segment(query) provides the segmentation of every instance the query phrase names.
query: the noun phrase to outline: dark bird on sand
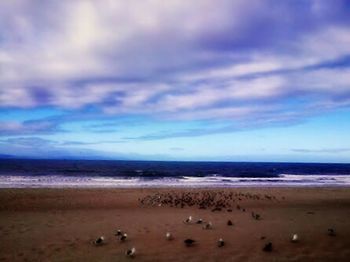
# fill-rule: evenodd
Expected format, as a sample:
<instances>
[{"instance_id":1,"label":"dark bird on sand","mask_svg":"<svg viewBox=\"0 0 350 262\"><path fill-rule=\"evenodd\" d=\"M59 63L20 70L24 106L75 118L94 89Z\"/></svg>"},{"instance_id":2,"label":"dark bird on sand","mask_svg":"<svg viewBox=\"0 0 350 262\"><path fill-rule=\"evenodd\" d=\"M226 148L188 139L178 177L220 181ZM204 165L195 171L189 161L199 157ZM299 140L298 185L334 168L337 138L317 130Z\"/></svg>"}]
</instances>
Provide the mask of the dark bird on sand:
<instances>
[{"instance_id":1,"label":"dark bird on sand","mask_svg":"<svg viewBox=\"0 0 350 262\"><path fill-rule=\"evenodd\" d=\"M329 228L328 231L327 230L329 236L336 236L336 233L334 229L333 228Z\"/></svg>"},{"instance_id":2,"label":"dark bird on sand","mask_svg":"<svg viewBox=\"0 0 350 262\"><path fill-rule=\"evenodd\" d=\"M203 226L203 229L208 229L206 230L211 229L212 229L212 224L213 223L209 222Z\"/></svg>"},{"instance_id":3,"label":"dark bird on sand","mask_svg":"<svg viewBox=\"0 0 350 262\"><path fill-rule=\"evenodd\" d=\"M225 243L221 237L220 240L219 238L217 245L218 243L218 247L222 247L226 244Z\"/></svg>"},{"instance_id":4,"label":"dark bird on sand","mask_svg":"<svg viewBox=\"0 0 350 262\"><path fill-rule=\"evenodd\" d=\"M133 248L129 249L125 252L126 256L130 257L134 257L136 252L136 250L134 246Z\"/></svg>"},{"instance_id":5,"label":"dark bird on sand","mask_svg":"<svg viewBox=\"0 0 350 262\"><path fill-rule=\"evenodd\" d=\"M272 243L270 242L268 243L264 246L262 250L266 252L271 252L273 248L272 245Z\"/></svg>"},{"instance_id":6,"label":"dark bird on sand","mask_svg":"<svg viewBox=\"0 0 350 262\"><path fill-rule=\"evenodd\" d=\"M120 237L120 241L125 241L127 238L127 234L125 233Z\"/></svg>"},{"instance_id":7,"label":"dark bird on sand","mask_svg":"<svg viewBox=\"0 0 350 262\"><path fill-rule=\"evenodd\" d=\"M100 245L104 244L105 240L103 236L101 236L97 238L93 243L98 246L99 245Z\"/></svg>"},{"instance_id":8,"label":"dark bird on sand","mask_svg":"<svg viewBox=\"0 0 350 262\"><path fill-rule=\"evenodd\" d=\"M184 219L184 223L187 223L188 224L192 222L192 216L189 216L185 221Z\"/></svg>"},{"instance_id":9,"label":"dark bird on sand","mask_svg":"<svg viewBox=\"0 0 350 262\"><path fill-rule=\"evenodd\" d=\"M115 234L115 236L121 236L123 234L121 230L119 229L118 229Z\"/></svg>"},{"instance_id":10,"label":"dark bird on sand","mask_svg":"<svg viewBox=\"0 0 350 262\"><path fill-rule=\"evenodd\" d=\"M184 242L186 246L192 246L196 241L192 239L185 239Z\"/></svg>"},{"instance_id":11,"label":"dark bird on sand","mask_svg":"<svg viewBox=\"0 0 350 262\"><path fill-rule=\"evenodd\" d=\"M198 219L196 223L197 224L202 224L203 222L203 220L202 219Z\"/></svg>"},{"instance_id":12,"label":"dark bird on sand","mask_svg":"<svg viewBox=\"0 0 350 262\"><path fill-rule=\"evenodd\" d=\"M230 220L228 220L227 223L228 226L232 226L233 224L234 223Z\"/></svg>"},{"instance_id":13,"label":"dark bird on sand","mask_svg":"<svg viewBox=\"0 0 350 262\"><path fill-rule=\"evenodd\" d=\"M260 215L253 212L251 214L252 218L256 220L260 220Z\"/></svg>"}]
</instances>

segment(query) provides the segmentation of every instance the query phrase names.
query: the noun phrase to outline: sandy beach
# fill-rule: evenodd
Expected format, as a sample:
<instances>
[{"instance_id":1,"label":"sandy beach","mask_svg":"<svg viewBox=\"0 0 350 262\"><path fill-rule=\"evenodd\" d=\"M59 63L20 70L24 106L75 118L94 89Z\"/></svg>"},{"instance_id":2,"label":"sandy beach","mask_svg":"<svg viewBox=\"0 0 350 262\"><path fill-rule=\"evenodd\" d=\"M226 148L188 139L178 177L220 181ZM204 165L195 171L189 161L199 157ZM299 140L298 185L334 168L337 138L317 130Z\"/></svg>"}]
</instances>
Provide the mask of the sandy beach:
<instances>
[{"instance_id":1,"label":"sandy beach","mask_svg":"<svg viewBox=\"0 0 350 262\"><path fill-rule=\"evenodd\" d=\"M0 261L6 261L195 261L348 261L350 254L350 188L236 188L234 189L1 189L0 194ZM193 194L207 192L219 192L233 195L232 207L226 207L214 212L210 208L200 209L196 206L173 207L156 203L141 205L139 200L157 194L180 194L189 192ZM124 242L119 241L114 235L118 228L128 233L128 239ZM200 218L207 222L212 222L212 229L204 230L203 225L194 223ZM97 247L91 243L99 236L105 236L105 244ZM131 247L137 248L135 258L125 257L125 251ZM273 249L270 253L261 250L267 242L272 242ZM187 247L183 242L188 238L196 240L195 246ZM216 243L220 237L225 241L225 246L219 248ZM297 243L291 243L291 237L295 232L299 238ZM171 232L175 239L168 241L165 237L166 232ZM183 222L189 216L193 216L193 222L187 224ZM328 236L329 227L335 230L335 236ZM259 220L252 218L252 212L261 216ZM228 220L233 222L233 226L226 225Z\"/></svg>"}]
</instances>

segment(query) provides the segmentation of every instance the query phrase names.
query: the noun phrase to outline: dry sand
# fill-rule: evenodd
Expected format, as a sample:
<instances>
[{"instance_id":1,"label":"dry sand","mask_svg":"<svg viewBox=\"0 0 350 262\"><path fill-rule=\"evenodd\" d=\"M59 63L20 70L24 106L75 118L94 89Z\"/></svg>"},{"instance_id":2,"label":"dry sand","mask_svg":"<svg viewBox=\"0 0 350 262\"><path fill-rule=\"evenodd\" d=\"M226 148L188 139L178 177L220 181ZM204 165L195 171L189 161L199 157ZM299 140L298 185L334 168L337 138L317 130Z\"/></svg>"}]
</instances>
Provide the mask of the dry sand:
<instances>
[{"instance_id":1,"label":"dry sand","mask_svg":"<svg viewBox=\"0 0 350 262\"><path fill-rule=\"evenodd\" d=\"M185 192L217 189L4 189L0 190L0 261L181 261L350 261L350 188L273 188L267 189L238 188L224 190L235 193L268 194L276 196L276 200L248 200L244 198L238 202L247 212L240 210L213 212L195 207L175 208L162 206L142 207L137 199L158 192L181 191ZM194 224L186 225L182 221L190 215L195 219L200 218L213 223L213 230L203 230L202 226ZM129 238L125 243L119 243L113 234L118 227L128 232ZM90 243L100 235L106 236L106 244L98 247ZM137 252L135 259L125 257L125 249L136 246ZM183 242L188 236L198 241L197 245L187 248ZM273 251L269 253L262 251L262 247L270 240L273 244ZM300 238L300 243L291 243L290 238L293 233L297 233ZM251 216L252 211L260 213L263 219L256 221ZM222 237L227 244L219 249L215 242ZM338 234L333 237L327 235L327 228L334 228ZM168 231L172 232L175 240L167 241L164 234ZM226 225L228 218L236 225L231 227Z\"/></svg>"}]
</instances>

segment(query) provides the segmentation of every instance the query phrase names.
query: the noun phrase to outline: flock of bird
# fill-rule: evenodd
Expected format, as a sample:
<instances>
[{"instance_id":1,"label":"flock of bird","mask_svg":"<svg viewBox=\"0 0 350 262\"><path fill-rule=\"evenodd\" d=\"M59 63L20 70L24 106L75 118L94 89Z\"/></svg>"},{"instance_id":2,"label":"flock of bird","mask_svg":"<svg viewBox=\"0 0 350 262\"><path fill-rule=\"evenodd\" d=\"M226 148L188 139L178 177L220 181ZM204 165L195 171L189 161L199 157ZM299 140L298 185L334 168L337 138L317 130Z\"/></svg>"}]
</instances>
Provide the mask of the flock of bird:
<instances>
[{"instance_id":1,"label":"flock of bird","mask_svg":"<svg viewBox=\"0 0 350 262\"><path fill-rule=\"evenodd\" d=\"M200 209L206 209L211 208L212 212L225 210L228 212L232 212L233 205L236 205L236 209L246 213L246 209L241 207L237 202L244 199L259 200L277 200L276 196L245 193L237 193L221 191L203 191L201 192L185 192L181 193L175 192L161 193L157 193L153 195L148 195L145 197L138 200L142 206L164 206L185 208L185 206L192 207L196 206ZM206 222L201 218L194 220L192 216L190 216L183 220L183 224L200 224L204 230L209 230L213 228L213 223L209 221ZM128 235L123 230L117 229L114 235L119 242L124 242L128 239ZM99 246L106 243L105 236L101 236L93 241L94 245ZM184 245L188 247L194 246L198 242L194 239L188 238L184 240ZM270 252L273 250L273 246L272 242L268 242L263 246L262 251L266 252ZM134 257L136 253L136 247L125 250L125 255L129 257ZM299 242L299 234L292 234L289 240L293 243ZM174 235L170 232L166 232L165 239L169 241L174 240ZM217 240L217 247L221 248L221 247L225 246L225 242L222 237ZM261 220L261 215L251 211L251 215L254 220ZM335 230L333 228L329 228L327 232L328 236L336 236ZM233 226L234 224L231 220L227 220L226 226ZM264 235L261 239L265 239Z\"/></svg>"},{"instance_id":2,"label":"flock of bird","mask_svg":"<svg viewBox=\"0 0 350 262\"><path fill-rule=\"evenodd\" d=\"M183 208L187 206L190 207L197 207L200 209L207 209L211 208L211 212L220 211L226 208L228 212L232 212L232 206L233 208L236 204L236 208L240 210L245 211L238 203L243 200L278 200L275 196L266 194L264 195L258 194L244 193L238 192L236 193L224 191L211 191L207 191L195 192L183 192L181 193L177 192L157 193L152 195L148 195L143 198L140 198L139 201L142 206L163 206L176 207Z\"/></svg>"},{"instance_id":3,"label":"flock of bird","mask_svg":"<svg viewBox=\"0 0 350 262\"><path fill-rule=\"evenodd\" d=\"M203 224L203 229L212 229L213 226L211 222L205 222L201 219L194 221L191 215L183 221L186 224ZM114 234L117 239L121 242L127 241L128 236L126 233L119 229ZM106 241L104 236L99 236L93 243L94 245L99 246L103 245ZM190 247L196 244L198 242L195 240L187 237L184 241L185 246ZM263 246L262 250L265 252L272 252L273 248L272 242L268 242ZM126 250L125 255L129 257L134 257L136 253L136 247L131 248ZM299 238L298 234L292 234L290 240L293 244L299 242ZM165 239L169 241L174 240L174 235L170 232L166 232ZM225 241L220 237L217 242L217 246L220 248L225 246ZM336 234L334 228L329 228L327 232L329 236L335 236ZM233 224L231 220L228 220L227 223L228 226L232 226ZM265 240L265 237L260 238Z\"/></svg>"}]
</instances>

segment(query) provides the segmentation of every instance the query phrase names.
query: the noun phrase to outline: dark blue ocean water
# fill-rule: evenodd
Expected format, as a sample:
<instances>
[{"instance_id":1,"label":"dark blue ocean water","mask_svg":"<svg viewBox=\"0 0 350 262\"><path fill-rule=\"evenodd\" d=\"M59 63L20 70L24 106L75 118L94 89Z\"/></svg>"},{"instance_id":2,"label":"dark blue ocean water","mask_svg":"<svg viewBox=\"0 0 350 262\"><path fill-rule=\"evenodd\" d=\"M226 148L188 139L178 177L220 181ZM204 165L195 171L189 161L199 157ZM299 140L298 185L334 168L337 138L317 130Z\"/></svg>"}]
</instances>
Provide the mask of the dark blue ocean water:
<instances>
[{"instance_id":1,"label":"dark blue ocean water","mask_svg":"<svg viewBox=\"0 0 350 262\"><path fill-rule=\"evenodd\" d=\"M228 187L232 186L269 185L350 185L350 164L289 163L264 163L242 162L174 162L152 161L103 161L81 160L56 160L0 159L0 187L116 187L159 186L223 186Z\"/></svg>"}]
</instances>

